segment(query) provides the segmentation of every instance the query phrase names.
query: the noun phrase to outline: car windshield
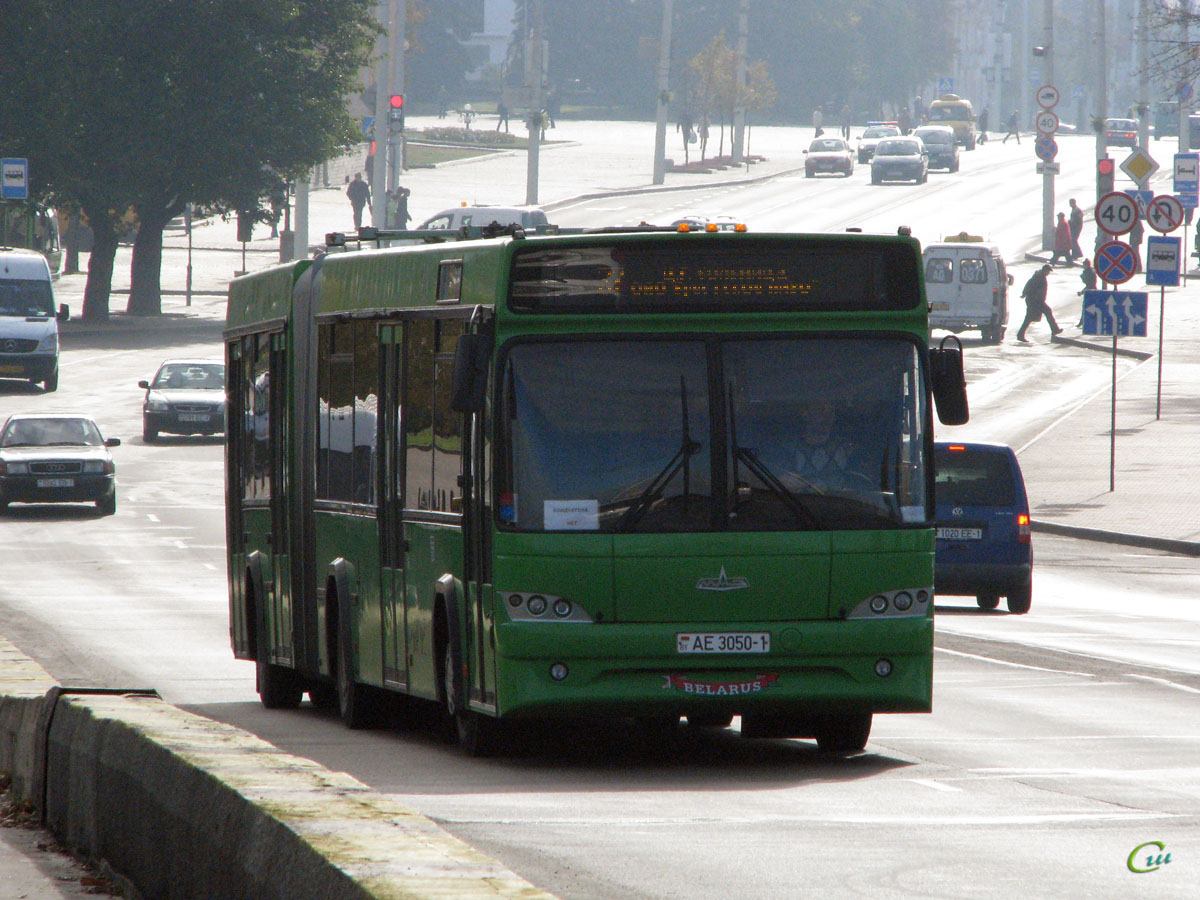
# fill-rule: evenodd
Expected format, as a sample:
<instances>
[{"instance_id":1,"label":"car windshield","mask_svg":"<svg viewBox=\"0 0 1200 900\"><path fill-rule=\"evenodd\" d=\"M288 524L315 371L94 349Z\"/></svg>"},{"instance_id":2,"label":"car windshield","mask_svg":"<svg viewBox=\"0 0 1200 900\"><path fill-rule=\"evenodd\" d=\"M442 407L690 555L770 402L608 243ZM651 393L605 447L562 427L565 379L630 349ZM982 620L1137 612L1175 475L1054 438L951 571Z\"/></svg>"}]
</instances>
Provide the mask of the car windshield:
<instances>
[{"instance_id":1,"label":"car windshield","mask_svg":"<svg viewBox=\"0 0 1200 900\"><path fill-rule=\"evenodd\" d=\"M882 138L897 135L900 133L898 128L891 126L876 126L874 127L868 127L863 134L863 138Z\"/></svg>"},{"instance_id":2,"label":"car windshield","mask_svg":"<svg viewBox=\"0 0 1200 900\"><path fill-rule=\"evenodd\" d=\"M0 279L0 316L39 317L51 317L55 315L50 282L25 279Z\"/></svg>"},{"instance_id":3,"label":"car windshield","mask_svg":"<svg viewBox=\"0 0 1200 900\"><path fill-rule=\"evenodd\" d=\"M83 418L24 418L12 421L4 433L0 446L7 447L65 445L94 446L101 445L103 441L99 431L91 420Z\"/></svg>"},{"instance_id":4,"label":"car windshield","mask_svg":"<svg viewBox=\"0 0 1200 900\"><path fill-rule=\"evenodd\" d=\"M167 364L160 368L152 384L153 389L224 390L224 365L220 363L180 363L178 364Z\"/></svg>"},{"instance_id":5,"label":"car windshield","mask_svg":"<svg viewBox=\"0 0 1200 900\"><path fill-rule=\"evenodd\" d=\"M803 337L743 339L716 338L680 340L651 339L544 341L515 344L503 360L497 507L501 526L524 531L660 532L763 531L894 528L928 521L925 500L925 403L918 346L904 339Z\"/></svg>"},{"instance_id":6,"label":"car windshield","mask_svg":"<svg viewBox=\"0 0 1200 900\"><path fill-rule=\"evenodd\" d=\"M917 135L925 144L949 144L953 142L954 138L952 133L939 131L930 131L928 132L918 132Z\"/></svg>"},{"instance_id":7,"label":"car windshield","mask_svg":"<svg viewBox=\"0 0 1200 900\"><path fill-rule=\"evenodd\" d=\"M843 141L835 139L814 140L810 145L810 151L817 152L843 151L847 148Z\"/></svg>"},{"instance_id":8,"label":"car windshield","mask_svg":"<svg viewBox=\"0 0 1200 900\"><path fill-rule=\"evenodd\" d=\"M1133 120L1121 119L1109 119L1107 126L1108 130L1131 131L1136 130L1136 124Z\"/></svg>"},{"instance_id":9,"label":"car windshield","mask_svg":"<svg viewBox=\"0 0 1200 900\"><path fill-rule=\"evenodd\" d=\"M940 121L963 120L969 117L964 108L955 106L934 106L929 110L928 117L929 121Z\"/></svg>"},{"instance_id":10,"label":"car windshield","mask_svg":"<svg viewBox=\"0 0 1200 900\"><path fill-rule=\"evenodd\" d=\"M876 156L898 156L919 155L920 151L919 146L916 142L899 140L887 140L880 143L876 150Z\"/></svg>"}]
</instances>

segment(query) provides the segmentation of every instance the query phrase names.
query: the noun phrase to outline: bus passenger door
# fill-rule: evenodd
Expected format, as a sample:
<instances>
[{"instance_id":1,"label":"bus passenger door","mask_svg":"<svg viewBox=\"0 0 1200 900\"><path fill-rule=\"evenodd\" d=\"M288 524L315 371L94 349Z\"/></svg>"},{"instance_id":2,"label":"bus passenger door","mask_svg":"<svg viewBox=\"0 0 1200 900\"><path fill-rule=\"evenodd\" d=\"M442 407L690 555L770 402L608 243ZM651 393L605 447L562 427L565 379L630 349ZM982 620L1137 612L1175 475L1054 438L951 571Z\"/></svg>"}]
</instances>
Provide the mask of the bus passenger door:
<instances>
[{"instance_id":1,"label":"bus passenger door","mask_svg":"<svg viewBox=\"0 0 1200 900\"><path fill-rule=\"evenodd\" d=\"M300 666L304 641L297 631L294 615L291 562L291 486L289 424L290 418L287 414L286 370L287 356L286 336L282 333L272 333L268 347L260 347L260 352L267 352L265 382L261 375L256 379L256 391L267 395L256 399L268 408L266 455L269 460L270 474L268 483L271 531L269 537L272 561L271 620L277 630L274 639L279 661Z\"/></svg>"},{"instance_id":2,"label":"bus passenger door","mask_svg":"<svg viewBox=\"0 0 1200 900\"><path fill-rule=\"evenodd\" d=\"M401 516L403 505L403 458L400 426L403 362L403 326L383 325L380 330L380 412L377 432L379 467L378 512L381 605L383 620L383 676L385 684L396 687L408 687L404 590L404 574L405 545Z\"/></svg>"}]
</instances>

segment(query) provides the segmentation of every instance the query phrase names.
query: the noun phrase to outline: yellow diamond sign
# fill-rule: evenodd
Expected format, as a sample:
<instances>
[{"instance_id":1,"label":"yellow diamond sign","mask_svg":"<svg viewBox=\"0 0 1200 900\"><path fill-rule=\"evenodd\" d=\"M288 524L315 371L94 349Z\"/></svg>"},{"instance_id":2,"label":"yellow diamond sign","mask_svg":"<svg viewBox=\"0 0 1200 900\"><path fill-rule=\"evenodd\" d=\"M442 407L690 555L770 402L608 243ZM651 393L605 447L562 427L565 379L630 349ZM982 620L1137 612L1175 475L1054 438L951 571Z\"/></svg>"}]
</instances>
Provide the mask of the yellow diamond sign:
<instances>
[{"instance_id":1,"label":"yellow diamond sign","mask_svg":"<svg viewBox=\"0 0 1200 900\"><path fill-rule=\"evenodd\" d=\"M1143 149L1138 147L1120 164L1120 168L1142 188L1144 189L1149 178L1159 167L1156 161Z\"/></svg>"}]
</instances>

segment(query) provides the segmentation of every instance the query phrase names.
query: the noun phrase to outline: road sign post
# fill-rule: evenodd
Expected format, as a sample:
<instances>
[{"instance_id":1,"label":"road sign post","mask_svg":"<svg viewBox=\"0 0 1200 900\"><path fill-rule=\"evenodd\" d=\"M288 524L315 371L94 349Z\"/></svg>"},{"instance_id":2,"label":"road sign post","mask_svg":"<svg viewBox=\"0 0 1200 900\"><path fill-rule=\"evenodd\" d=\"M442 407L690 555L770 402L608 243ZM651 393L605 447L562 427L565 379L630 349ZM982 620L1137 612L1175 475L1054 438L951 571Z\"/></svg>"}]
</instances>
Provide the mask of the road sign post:
<instances>
[{"instance_id":1,"label":"road sign post","mask_svg":"<svg viewBox=\"0 0 1200 900\"><path fill-rule=\"evenodd\" d=\"M1144 292L1108 291L1089 290L1084 292L1083 309L1083 334L1088 335L1112 334L1112 374L1110 420L1110 492L1115 490L1116 393L1117 377L1118 335L1146 336L1147 303L1148 295Z\"/></svg>"}]
</instances>

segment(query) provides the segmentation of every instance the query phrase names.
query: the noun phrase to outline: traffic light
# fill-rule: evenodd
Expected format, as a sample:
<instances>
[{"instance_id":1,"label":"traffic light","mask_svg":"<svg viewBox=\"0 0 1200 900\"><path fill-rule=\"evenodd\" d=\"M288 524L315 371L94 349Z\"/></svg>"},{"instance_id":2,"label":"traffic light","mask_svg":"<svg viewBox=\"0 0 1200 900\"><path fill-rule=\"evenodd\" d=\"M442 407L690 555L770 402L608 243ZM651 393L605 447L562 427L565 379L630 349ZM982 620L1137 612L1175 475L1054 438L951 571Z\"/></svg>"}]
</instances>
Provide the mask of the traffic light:
<instances>
[{"instance_id":1,"label":"traffic light","mask_svg":"<svg viewBox=\"0 0 1200 900\"><path fill-rule=\"evenodd\" d=\"M1100 198L1114 190L1114 162L1110 157L1105 157L1097 160L1097 197Z\"/></svg>"},{"instance_id":2,"label":"traffic light","mask_svg":"<svg viewBox=\"0 0 1200 900\"><path fill-rule=\"evenodd\" d=\"M391 123L393 131L404 131L404 96L401 94L392 94L389 98L389 122Z\"/></svg>"}]
</instances>

